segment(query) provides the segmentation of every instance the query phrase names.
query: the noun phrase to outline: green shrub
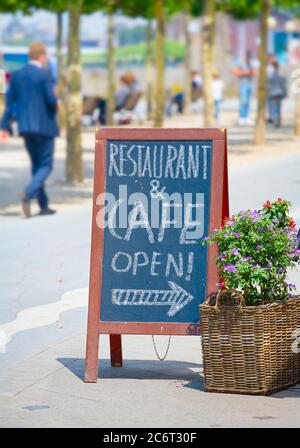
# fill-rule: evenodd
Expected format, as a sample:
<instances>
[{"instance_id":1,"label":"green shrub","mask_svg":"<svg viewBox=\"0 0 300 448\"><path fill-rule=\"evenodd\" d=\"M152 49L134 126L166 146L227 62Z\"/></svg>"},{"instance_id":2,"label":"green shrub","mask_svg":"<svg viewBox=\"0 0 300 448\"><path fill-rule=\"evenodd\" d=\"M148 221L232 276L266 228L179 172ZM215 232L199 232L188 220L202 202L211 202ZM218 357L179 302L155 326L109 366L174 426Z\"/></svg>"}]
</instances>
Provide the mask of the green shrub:
<instances>
[{"instance_id":1,"label":"green shrub","mask_svg":"<svg viewBox=\"0 0 300 448\"><path fill-rule=\"evenodd\" d=\"M297 234L295 222L289 215L289 202L280 198L273 202L267 201L260 211L241 211L230 218L226 219L222 228L214 230L205 240L205 244L217 243L219 254L217 260L219 271L219 280L217 288L227 290L237 290L243 294L246 305L258 305L276 301L287 300L296 286L287 282L287 269L295 268L299 260L300 251L297 247Z\"/></svg>"}]
</instances>

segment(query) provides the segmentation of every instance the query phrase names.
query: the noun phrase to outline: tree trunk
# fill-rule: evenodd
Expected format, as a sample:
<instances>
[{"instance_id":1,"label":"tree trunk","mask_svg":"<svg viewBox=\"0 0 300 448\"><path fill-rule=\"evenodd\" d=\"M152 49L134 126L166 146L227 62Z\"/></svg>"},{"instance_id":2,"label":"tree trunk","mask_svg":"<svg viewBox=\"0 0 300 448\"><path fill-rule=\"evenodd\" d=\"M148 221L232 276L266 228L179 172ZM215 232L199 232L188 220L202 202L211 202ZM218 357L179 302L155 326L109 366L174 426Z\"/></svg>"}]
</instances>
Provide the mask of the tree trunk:
<instances>
[{"instance_id":1,"label":"tree trunk","mask_svg":"<svg viewBox=\"0 0 300 448\"><path fill-rule=\"evenodd\" d=\"M262 8L260 26L260 44L259 57L260 65L259 70L258 87L258 91L257 96L258 100L257 117L255 130L254 143L260 145L265 144L265 131L266 127L265 120L265 113L267 93L267 54L268 32L268 19L270 11L270 0L262 0Z\"/></svg>"},{"instance_id":2,"label":"tree trunk","mask_svg":"<svg viewBox=\"0 0 300 448\"><path fill-rule=\"evenodd\" d=\"M203 82L204 113L204 127L215 127L214 110L214 104L212 86L212 78L214 54L215 38L215 0L205 0L205 9L202 28L202 60Z\"/></svg>"},{"instance_id":3,"label":"tree trunk","mask_svg":"<svg viewBox=\"0 0 300 448\"><path fill-rule=\"evenodd\" d=\"M192 87L191 82L192 84L191 75L191 44L192 46L190 31L189 32L190 16L190 4L189 0L185 2L184 26L185 42L185 77L184 100L184 109L185 113L189 112L190 108L191 101Z\"/></svg>"},{"instance_id":4,"label":"tree trunk","mask_svg":"<svg viewBox=\"0 0 300 448\"><path fill-rule=\"evenodd\" d=\"M66 171L67 181L72 183L83 181L83 164L82 155L81 132L82 103L81 92L81 72L80 49L80 19L82 4L82 0L73 0L69 2L68 12L69 11L68 46L67 71L67 98L66 102L67 136L67 156Z\"/></svg>"},{"instance_id":5,"label":"tree trunk","mask_svg":"<svg viewBox=\"0 0 300 448\"><path fill-rule=\"evenodd\" d=\"M236 89L234 89L235 81L232 75L232 58L230 36L230 28L229 19L228 15L223 12L218 11L216 15L216 48L214 60L214 65L217 69L222 75L226 91L230 94Z\"/></svg>"},{"instance_id":6,"label":"tree trunk","mask_svg":"<svg viewBox=\"0 0 300 448\"><path fill-rule=\"evenodd\" d=\"M154 127L160 128L163 126L164 114L165 92L164 91L164 19L163 0L155 0L155 10L157 26L156 33L156 79L155 106Z\"/></svg>"},{"instance_id":7,"label":"tree trunk","mask_svg":"<svg viewBox=\"0 0 300 448\"><path fill-rule=\"evenodd\" d=\"M57 70L57 94L60 101L60 106L58 114L58 118L60 126L60 129L65 129L66 124L65 103L65 82L63 54L63 25L62 21L63 17L63 13L58 11L57 16L57 23L56 46Z\"/></svg>"},{"instance_id":8,"label":"tree trunk","mask_svg":"<svg viewBox=\"0 0 300 448\"><path fill-rule=\"evenodd\" d=\"M152 20L148 19L147 23L146 38L146 92L147 110L147 114L148 120L152 120L152 109L153 87L153 39Z\"/></svg>"},{"instance_id":9,"label":"tree trunk","mask_svg":"<svg viewBox=\"0 0 300 448\"><path fill-rule=\"evenodd\" d=\"M108 90L107 113L107 124L110 126L114 125L115 100L115 73L114 40L114 15L111 13L109 13L108 18Z\"/></svg>"}]
</instances>

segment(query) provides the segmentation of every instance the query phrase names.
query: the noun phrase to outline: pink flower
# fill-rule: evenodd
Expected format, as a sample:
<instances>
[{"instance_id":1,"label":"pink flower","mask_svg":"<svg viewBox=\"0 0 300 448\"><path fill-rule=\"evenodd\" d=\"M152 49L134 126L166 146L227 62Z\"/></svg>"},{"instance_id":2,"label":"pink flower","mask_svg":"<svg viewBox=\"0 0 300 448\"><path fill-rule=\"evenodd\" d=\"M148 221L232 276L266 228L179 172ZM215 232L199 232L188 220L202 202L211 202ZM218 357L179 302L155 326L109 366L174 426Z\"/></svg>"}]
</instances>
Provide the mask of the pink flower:
<instances>
[{"instance_id":1,"label":"pink flower","mask_svg":"<svg viewBox=\"0 0 300 448\"><path fill-rule=\"evenodd\" d=\"M271 208L271 203L268 199L263 206L264 208L269 209Z\"/></svg>"}]
</instances>

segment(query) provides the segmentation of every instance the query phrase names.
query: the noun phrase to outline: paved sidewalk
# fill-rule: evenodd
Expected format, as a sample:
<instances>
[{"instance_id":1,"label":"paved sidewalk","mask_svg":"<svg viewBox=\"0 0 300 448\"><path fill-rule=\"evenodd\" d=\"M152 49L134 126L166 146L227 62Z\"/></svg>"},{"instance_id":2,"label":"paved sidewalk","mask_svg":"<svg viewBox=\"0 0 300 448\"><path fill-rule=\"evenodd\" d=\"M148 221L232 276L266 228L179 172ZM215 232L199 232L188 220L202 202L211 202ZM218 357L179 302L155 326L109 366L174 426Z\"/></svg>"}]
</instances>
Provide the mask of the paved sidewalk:
<instances>
[{"instance_id":1,"label":"paved sidewalk","mask_svg":"<svg viewBox=\"0 0 300 448\"><path fill-rule=\"evenodd\" d=\"M150 336L123 336L123 342L125 363L123 368L111 368L109 363L108 340L106 336L101 337L99 370L100 376L97 384L83 384L84 360L84 338L81 331L74 333L67 339L58 344L50 346L13 370L2 375L0 427L120 427L124 428L137 427L269 427L299 427L300 393L300 386L276 394L271 397L260 397L207 393L203 392L200 337L172 337L170 353L166 361L160 362L155 357ZM160 352L165 350L167 342L166 338L156 337Z\"/></svg>"},{"instance_id":2,"label":"paved sidewalk","mask_svg":"<svg viewBox=\"0 0 300 448\"><path fill-rule=\"evenodd\" d=\"M11 336L5 353L0 353L0 427L244 427L300 427L300 385L268 397L258 397L204 393L203 387L201 346L199 337L173 337L167 361L161 362L156 359L150 336L123 336L124 368L110 368L108 338L102 335L100 342L99 380L97 384L86 384L82 382L84 367L91 217L91 186L75 189L57 183L63 176L63 152L58 152L58 164L49 188L59 207L59 214L49 217L37 217L30 220L20 219L18 199L13 207L6 207L3 202L2 185L17 198L14 186L22 184L27 172L22 161L14 172L12 168L20 155L18 147L19 142L15 141L15 151L8 148L3 150L14 153L14 159L6 158L4 162L0 152L0 200L3 214L0 218L1 255L0 260L0 329L4 326ZM275 199L279 196L290 199L293 203L292 213L300 226L300 153L295 153L298 143L292 139L292 149L286 149L283 139L276 145L282 156L252 157L252 161L242 165L233 161L245 158L249 161L251 156L230 154L230 191L231 213L243 208L257 208L267 199ZM87 136L87 168L92 174L93 134ZM167 344L167 337L156 337L158 349L162 354ZM300 288L300 273L291 273L291 279Z\"/></svg>"}]
</instances>

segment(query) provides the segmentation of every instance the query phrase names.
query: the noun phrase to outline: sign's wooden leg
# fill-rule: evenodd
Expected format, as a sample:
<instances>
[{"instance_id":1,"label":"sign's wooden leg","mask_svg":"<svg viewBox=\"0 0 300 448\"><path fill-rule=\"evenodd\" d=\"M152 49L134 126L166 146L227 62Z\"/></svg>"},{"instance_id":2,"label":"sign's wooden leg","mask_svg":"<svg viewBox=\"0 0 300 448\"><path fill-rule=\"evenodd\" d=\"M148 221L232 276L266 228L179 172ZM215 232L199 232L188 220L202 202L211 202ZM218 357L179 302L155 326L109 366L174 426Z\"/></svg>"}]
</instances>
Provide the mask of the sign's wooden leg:
<instances>
[{"instance_id":1,"label":"sign's wooden leg","mask_svg":"<svg viewBox=\"0 0 300 448\"><path fill-rule=\"evenodd\" d=\"M117 334L117 335L110 334L110 346L111 366L114 367L122 367L123 363L122 354L122 346L121 335Z\"/></svg>"},{"instance_id":2,"label":"sign's wooden leg","mask_svg":"<svg viewBox=\"0 0 300 448\"><path fill-rule=\"evenodd\" d=\"M86 362L85 367L85 374L84 381L90 383L96 383L98 376L98 360L99 338L99 333L93 334L88 334L87 343Z\"/></svg>"}]
</instances>

